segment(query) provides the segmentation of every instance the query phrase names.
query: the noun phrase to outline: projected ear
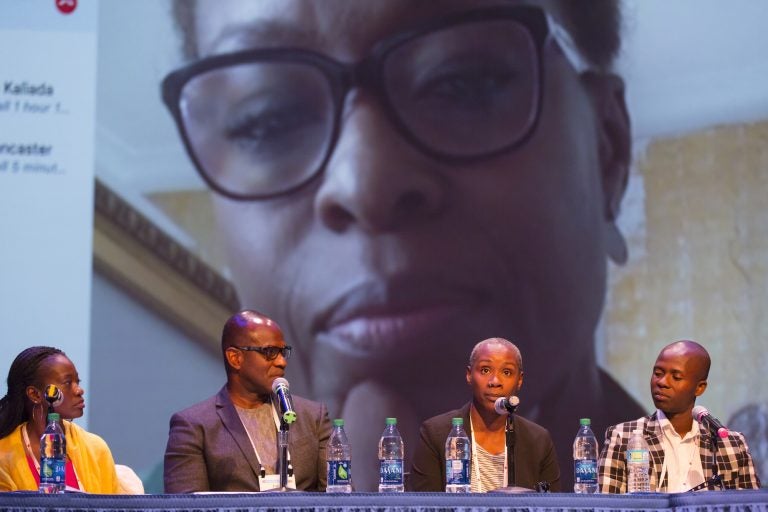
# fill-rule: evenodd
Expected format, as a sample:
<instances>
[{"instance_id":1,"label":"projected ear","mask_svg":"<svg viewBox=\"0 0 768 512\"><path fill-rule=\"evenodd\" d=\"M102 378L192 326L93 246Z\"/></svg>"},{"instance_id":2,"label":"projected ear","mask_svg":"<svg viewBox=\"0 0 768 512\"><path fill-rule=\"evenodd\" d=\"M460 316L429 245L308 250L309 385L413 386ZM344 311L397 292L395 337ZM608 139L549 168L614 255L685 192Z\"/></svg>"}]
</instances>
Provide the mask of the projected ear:
<instances>
[{"instance_id":1,"label":"projected ear","mask_svg":"<svg viewBox=\"0 0 768 512\"><path fill-rule=\"evenodd\" d=\"M615 262L621 264L627 261L627 249L625 240L616 225L621 203L628 183L631 154L631 137L630 122L624 96L625 92L623 80L618 75L589 72L584 74L583 79L591 95L597 116L598 144L598 151L601 181L603 190L603 208L605 224L605 238L608 255Z\"/></svg>"}]
</instances>

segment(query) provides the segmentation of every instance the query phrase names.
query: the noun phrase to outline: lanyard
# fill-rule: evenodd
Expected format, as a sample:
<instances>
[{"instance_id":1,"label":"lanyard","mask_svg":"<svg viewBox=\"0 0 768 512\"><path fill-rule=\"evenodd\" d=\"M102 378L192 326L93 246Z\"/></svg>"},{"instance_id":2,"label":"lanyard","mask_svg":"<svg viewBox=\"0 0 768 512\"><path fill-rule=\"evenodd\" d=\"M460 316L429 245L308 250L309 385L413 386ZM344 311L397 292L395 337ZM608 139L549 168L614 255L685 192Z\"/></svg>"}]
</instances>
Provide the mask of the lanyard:
<instances>
[{"instance_id":1,"label":"lanyard","mask_svg":"<svg viewBox=\"0 0 768 512\"><path fill-rule=\"evenodd\" d=\"M249 431L246 427L245 430L259 465L259 472L258 476L260 484L260 490L264 491L279 487L279 480L275 483L274 478L275 476L279 477L279 474L273 475L267 475L264 467L261 463L257 449ZM289 487L296 488L295 477L292 469L290 452L288 450L287 459L289 482ZM280 427L280 419L276 411L273 402L272 407L273 418L277 430L279 431ZM278 460L275 462L279 463L280 456L278 452Z\"/></svg>"},{"instance_id":2,"label":"lanyard","mask_svg":"<svg viewBox=\"0 0 768 512\"><path fill-rule=\"evenodd\" d=\"M477 444L475 438L475 430L472 421L471 409L470 411L469 418L472 441L472 462L474 477L474 479L477 483L477 488L479 492L484 492L481 488L480 470L477 458ZM503 476L502 487L508 487L507 477L508 479L508 459L506 441L505 437L504 459L503 468Z\"/></svg>"}]
</instances>

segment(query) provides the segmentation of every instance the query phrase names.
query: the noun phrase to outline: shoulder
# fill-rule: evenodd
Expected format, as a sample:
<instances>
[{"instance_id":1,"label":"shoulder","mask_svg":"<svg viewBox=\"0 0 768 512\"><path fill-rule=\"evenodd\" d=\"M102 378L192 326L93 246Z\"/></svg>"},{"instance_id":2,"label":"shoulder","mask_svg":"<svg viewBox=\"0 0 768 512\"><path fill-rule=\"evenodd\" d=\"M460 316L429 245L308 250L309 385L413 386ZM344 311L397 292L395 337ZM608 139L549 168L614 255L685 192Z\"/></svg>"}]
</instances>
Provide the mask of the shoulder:
<instances>
[{"instance_id":1,"label":"shoulder","mask_svg":"<svg viewBox=\"0 0 768 512\"><path fill-rule=\"evenodd\" d=\"M544 438L551 439L551 435L547 429L538 424L519 415L515 415L515 422L518 429L524 430L528 432L528 434L535 438Z\"/></svg>"},{"instance_id":2,"label":"shoulder","mask_svg":"<svg viewBox=\"0 0 768 512\"><path fill-rule=\"evenodd\" d=\"M727 449L728 447L739 450L746 450L747 442L745 437L743 433L736 431L728 431L728 437L722 440L723 445L725 445Z\"/></svg>"},{"instance_id":3,"label":"shoulder","mask_svg":"<svg viewBox=\"0 0 768 512\"><path fill-rule=\"evenodd\" d=\"M105 440L98 435L88 431L71 421L65 422L66 428L65 434L75 443L88 449L100 452L109 452L110 450Z\"/></svg>"},{"instance_id":4,"label":"shoulder","mask_svg":"<svg viewBox=\"0 0 768 512\"><path fill-rule=\"evenodd\" d=\"M294 407L298 410L307 411L313 414L319 414L326 410L326 407L324 403L318 402L301 397L302 396L293 395L292 399L294 404Z\"/></svg>"},{"instance_id":5,"label":"shoulder","mask_svg":"<svg viewBox=\"0 0 768 512\"><path fill-rule=\"evenodd\" d=\"M609 427L606 431L606 438L628 438L631 433L635 430L639 430L646 431L651 424L656 422L655 415L651 416L646 416L633 420L620 423Z\"/></svg>"},{"instance_id":6,"label":"shoulder","mask_svg":"<svg viewBox=\"0 0 768 512\"><path fill-rule=\"evenodd\" d=\"M8 435L0 439L0 458L12 457L17 448L23 446L21 439L21 431L22 425L19 425Z\"/></svg>"},{"instance_id":7,"label":"shoulder","mask_svg":"<svg viewBox=\"0 0 768 512\"><path fill-rule=\"evenodd\" d=\"M183 419L188 421L199 422L211 415L215 416L216 406L219 396L218 394L207 399L192 405L184 409L173 414L173 419Z\"/></svg>"},{"instance_id":8,"label":"shoulder","mask_svg":"<svg viewBox=\"0 0 768 512\"><path fill-rule=\"evenodd\" d=\"M421 430L428 433L448 431L452 428L452 418L459 417L464 418L466 411L463 409L455 409L426 419L421 426Z\"/></svg>"}]
</instances>

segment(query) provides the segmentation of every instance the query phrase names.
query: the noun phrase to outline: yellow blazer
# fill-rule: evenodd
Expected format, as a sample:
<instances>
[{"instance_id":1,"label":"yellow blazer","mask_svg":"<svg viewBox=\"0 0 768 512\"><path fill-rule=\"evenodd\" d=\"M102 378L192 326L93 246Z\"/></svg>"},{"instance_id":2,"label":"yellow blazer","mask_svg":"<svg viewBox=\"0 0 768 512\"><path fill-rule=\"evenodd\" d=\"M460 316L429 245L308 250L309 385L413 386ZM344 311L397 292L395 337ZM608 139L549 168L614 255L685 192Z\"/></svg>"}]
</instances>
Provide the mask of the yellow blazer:
<instances>
[{"instance_id":1,"label":"yellow blazer","mask_svg":"<svg viewBox=\"0 0 768 512\"><path fill-rule=\"evenodd\" d=\"M82 491L98 494L119 494L117 477L111 452L103 439L68 421L63 421L68 456L72 462L82 487ZM37 487L34 476L28 465L22 434L23 423L6 437L0 440L0 491L36 491Z\"/></svg>"}]
</instances>

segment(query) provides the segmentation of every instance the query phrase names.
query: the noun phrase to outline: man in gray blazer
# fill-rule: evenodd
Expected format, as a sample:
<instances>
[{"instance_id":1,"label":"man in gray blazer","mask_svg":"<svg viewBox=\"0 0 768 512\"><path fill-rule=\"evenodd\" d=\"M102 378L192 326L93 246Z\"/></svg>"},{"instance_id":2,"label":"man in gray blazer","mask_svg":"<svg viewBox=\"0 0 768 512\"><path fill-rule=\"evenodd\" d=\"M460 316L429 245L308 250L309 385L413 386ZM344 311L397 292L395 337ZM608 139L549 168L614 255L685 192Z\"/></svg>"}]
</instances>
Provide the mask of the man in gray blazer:
<instances>
[{"instance_id":1,"label":"man in gray blazer","mask_svg":"<svg viewBox=\"0 0 768 512\"><path fill-rule=\"evenodd\" d=\"M272 398L272 381L284 375L291 349L284 341L282 331L274 321L255 311L246 310L233 315L223 327L222 348L228 382L216 395L173 415L164 460L164 486L167 493L258 491L274 487L278 465L277 435L279 420ZM288 441L289 460L293 473L288 486L309 491L324 491L326 486L326 444L332 430L325 405L294 396L293 403L297 418L290 426Z\"/></svg>"}]
</instances>

